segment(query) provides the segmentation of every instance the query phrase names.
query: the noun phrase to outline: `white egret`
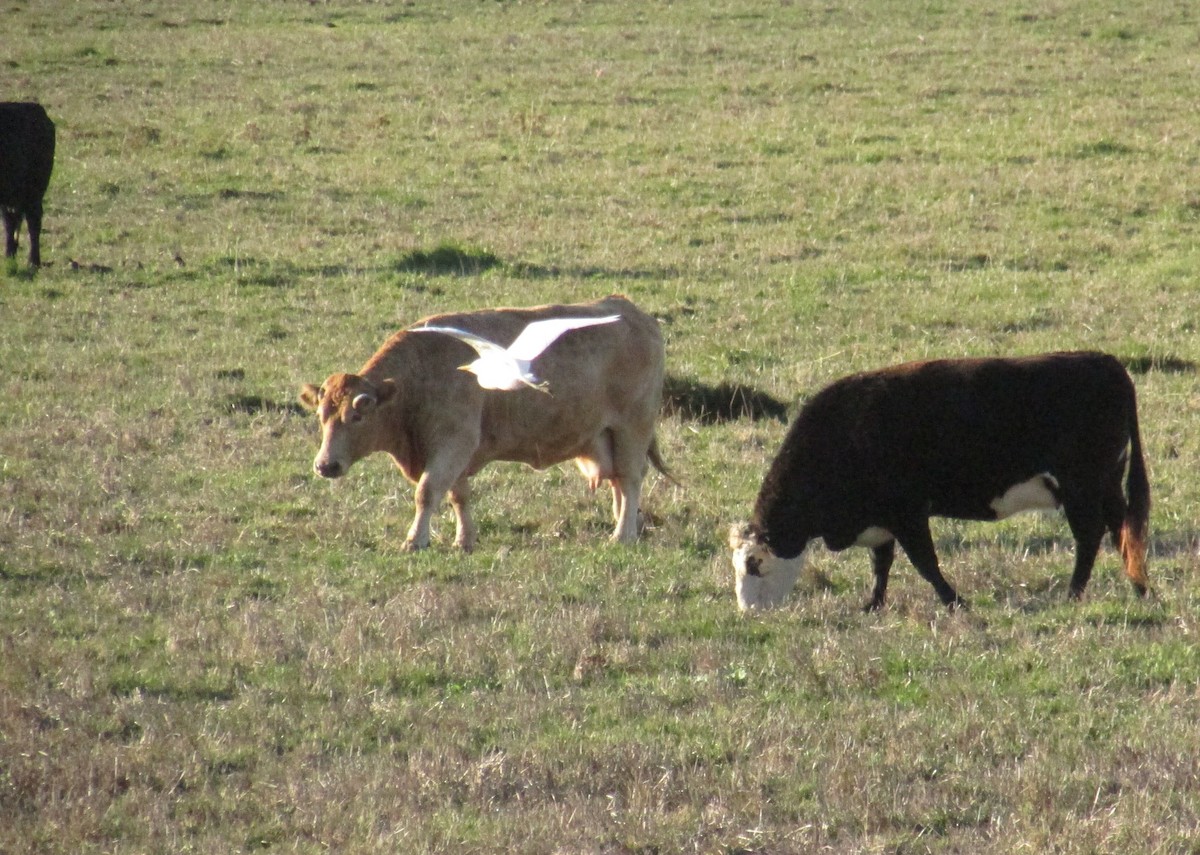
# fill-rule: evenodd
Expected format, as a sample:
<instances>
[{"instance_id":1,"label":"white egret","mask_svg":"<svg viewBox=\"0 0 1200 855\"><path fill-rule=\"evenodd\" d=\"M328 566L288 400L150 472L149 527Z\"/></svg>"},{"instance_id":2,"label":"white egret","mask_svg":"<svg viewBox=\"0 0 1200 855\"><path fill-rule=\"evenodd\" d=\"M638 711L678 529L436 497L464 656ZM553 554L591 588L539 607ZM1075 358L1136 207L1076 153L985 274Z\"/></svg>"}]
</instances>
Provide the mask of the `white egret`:
<instances>
[{"instance_id":1,"label":"white egret","mask_svg":"<svg viewBox=\"0 0 1200 855\"><path fill-rule=\"evenodd\" d=\"M532 370L532 362L564 333L575 329L614 322L620 319L620 314L601 317L578 317L552 318L530 322L507 348L472 333L452 327L430 326L413 328L414 332L437 332L457 338L476 350L479 358L459 369L475 374L481 388L508 391L519 389L523 385L549 393L548 384L535 376Z\"/></svg>"}]
</instances>

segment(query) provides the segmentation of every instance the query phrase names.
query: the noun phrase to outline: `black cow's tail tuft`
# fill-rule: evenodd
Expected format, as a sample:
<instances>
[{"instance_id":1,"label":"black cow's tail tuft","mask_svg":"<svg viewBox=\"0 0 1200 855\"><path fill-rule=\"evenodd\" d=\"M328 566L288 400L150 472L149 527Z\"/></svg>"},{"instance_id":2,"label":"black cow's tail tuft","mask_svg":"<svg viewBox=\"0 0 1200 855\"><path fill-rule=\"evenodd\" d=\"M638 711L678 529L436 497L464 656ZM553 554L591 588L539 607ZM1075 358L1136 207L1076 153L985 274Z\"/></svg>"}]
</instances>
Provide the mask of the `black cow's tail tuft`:
<instances>
[{"instance_id":1,"label":"black cow's tail tuft","mask_svg":"<svg viewBox=\"0 0 1200 855\"><path fill-rule=\"evenodd\" d=\"M1151 502L1149 482L1142 450L1135 400L1131 401L1130 416L1130 453L1128 473L1126 479L1127 509L1120 533L1119 548L1124 562L1125 572L1140 596L1144 595L1148 589L1147 562L1148 523ZM1135 395L1131 387L1131 398Z\"/></svg>"}]
</instances>

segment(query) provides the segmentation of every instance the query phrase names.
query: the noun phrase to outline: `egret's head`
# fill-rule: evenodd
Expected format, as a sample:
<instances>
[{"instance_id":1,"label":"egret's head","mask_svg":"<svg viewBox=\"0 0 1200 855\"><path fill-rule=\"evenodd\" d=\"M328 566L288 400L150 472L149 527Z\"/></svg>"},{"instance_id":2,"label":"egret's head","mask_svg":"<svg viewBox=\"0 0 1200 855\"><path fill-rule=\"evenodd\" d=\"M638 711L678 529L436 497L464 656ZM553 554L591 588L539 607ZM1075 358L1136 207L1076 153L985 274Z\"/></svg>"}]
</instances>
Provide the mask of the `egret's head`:
<instances>
[{"instance_id":1,"label":"egret's head","mask_svg":"<svg viewBox=\"0 0 1200 855\"><path fill-rule=\"evenodd\" d=\"M735 586L739 607L743 612L769 609L778 606L793 588L802 570L804 563L804 552L790 559L778 557L762 539L761 534L754 526L747 524L730 527L729 544L733 551L732 561L735 572Z\"/></svg>"}]
</instances>

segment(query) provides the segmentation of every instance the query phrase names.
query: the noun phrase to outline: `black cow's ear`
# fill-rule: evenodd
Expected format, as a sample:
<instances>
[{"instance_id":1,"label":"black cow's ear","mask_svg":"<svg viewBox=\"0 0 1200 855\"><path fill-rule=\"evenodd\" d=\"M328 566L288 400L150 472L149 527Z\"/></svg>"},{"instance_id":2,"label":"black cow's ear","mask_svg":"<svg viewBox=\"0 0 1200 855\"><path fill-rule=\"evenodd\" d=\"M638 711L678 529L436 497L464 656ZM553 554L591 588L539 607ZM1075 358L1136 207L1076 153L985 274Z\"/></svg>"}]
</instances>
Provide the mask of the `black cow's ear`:
<instances>
[{"instance_id":1,"label":"black cow's ear","mask_svg":"<svg viewBox=\"0 0 1200 855\"><path fill-rule=\"evenodd\" d=\"M394 380L387 379L380 382L377 386L377 402L380 404L386 403L396 395L398 390Z\"/></svg>"},{"instance_id":2,"label":"black cow's ear","mask_svg":"<svg viewBox=\"0 0 1200 855\"><path fill-rule=\"evenodd\" d=\"M300 403L309 410L316 410L319 406L320 400L322 396L322 390L312 384L304 384L301 388L299 398Z\"/></svg>"}]
</instances>

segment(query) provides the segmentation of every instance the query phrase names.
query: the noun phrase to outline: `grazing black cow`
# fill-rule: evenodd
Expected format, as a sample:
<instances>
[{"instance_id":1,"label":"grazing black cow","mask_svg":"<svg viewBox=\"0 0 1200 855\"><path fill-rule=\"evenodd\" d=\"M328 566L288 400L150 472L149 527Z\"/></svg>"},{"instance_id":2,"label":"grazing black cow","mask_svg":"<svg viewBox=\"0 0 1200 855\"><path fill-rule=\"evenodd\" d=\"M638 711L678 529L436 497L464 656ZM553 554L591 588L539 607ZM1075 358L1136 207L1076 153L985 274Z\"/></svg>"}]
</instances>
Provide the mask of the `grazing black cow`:
<instances>
[{"instance_id":1,"label":"grazing black cow","mask_svg":"<svg viewBox=\"0 0 1200 855\"><path fill-rule=\"evenodd\" d=\"M911 363L846 377L823 389L801 409L761 486L750 523L729 533L741 610L777 606L796 583L808 542L819 537L834 551L858 544L872 548L875 588L867 610L883 606L896 542L948 607L965 604L940 572L929 525L930 516L993 521L1024 510L1062 508L1075 539L1076 555L1069 595L1078 599L1087 584L1106 528L1123 555L1125 572L1140 595L1146 593L1146 544L1150 499L1131 378L1114 356L1074 351L1011 359L962 359Z\"/></svg>"},{"instance_id":2,"label":"grazing black cow","mask_svg":"<svg viewBox=\"0 0 1200 855\"><path fill-rule=\"evenodd\" d=\"M0 211L3 215L6 240L6 257L15 257L18 246L18 233L22 219L26 219L30 241L29 263L35 267L40 266L40 237L43 214L43 198L49 183L53 166L55 145L55 126L40 104L28 102L20 103L0 102Z\"/></svg>"}]
</instances>

